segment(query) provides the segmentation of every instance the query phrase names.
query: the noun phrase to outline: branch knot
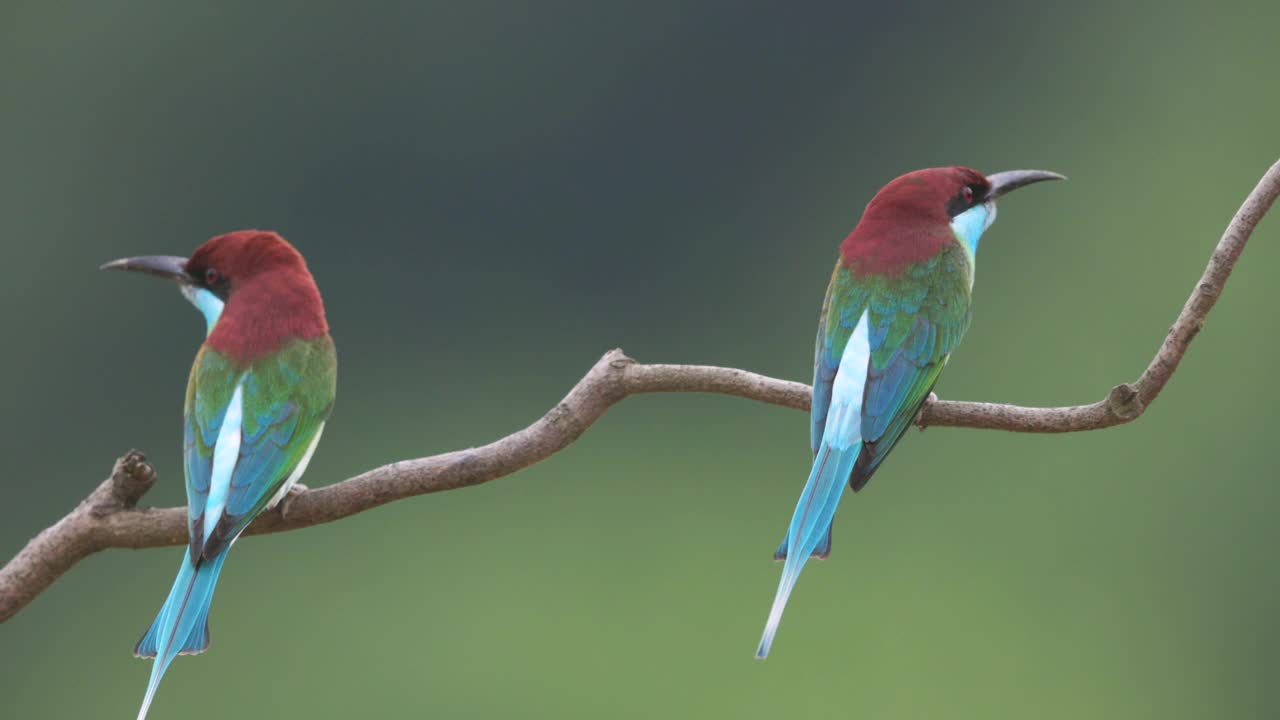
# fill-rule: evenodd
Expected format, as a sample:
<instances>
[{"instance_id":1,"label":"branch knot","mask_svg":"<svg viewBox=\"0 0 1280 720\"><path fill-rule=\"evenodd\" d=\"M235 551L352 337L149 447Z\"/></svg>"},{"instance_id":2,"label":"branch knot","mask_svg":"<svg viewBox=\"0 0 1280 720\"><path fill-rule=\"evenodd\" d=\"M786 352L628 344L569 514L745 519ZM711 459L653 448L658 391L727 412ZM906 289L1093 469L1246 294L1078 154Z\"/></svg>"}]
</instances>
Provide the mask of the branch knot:
<instances>
[{"instance_id":1,"label":"branch knot","mask_svg":"<svg viewBox=\"0 0 1280 720\"><path fill-rule=\"evenodd\" d=\"M606 358L610 367L615 370L624 370L631 366L635 365L636 361L625 354L621 348L617 348L606 354Z\"/></svg>"},{"instance_id":2,"label":"branch knot","mask_svg":"<svg viewBox=\"0 0 1280 720\"><path fill-rule=\"evenodd\" d=\"M99 517L122 510L134 508L143 495L153 486L157 473L141 451L134 449L129 451L115 462L110 478L88 498L92 513Z\"/></svg>"},{"instance_id":3,"label":"branch knot","mask_svg":"<svg viewBox=\"0 0 1280 720\"><path fill-rule=\"evenodd\" d=\"M1110 413L1122 421L1130 421L1140 416L1145 409L1136 387L1129 383L1122 383L1111 390L1108 396L1107 403Z\"/></svg>"}]
</instances>

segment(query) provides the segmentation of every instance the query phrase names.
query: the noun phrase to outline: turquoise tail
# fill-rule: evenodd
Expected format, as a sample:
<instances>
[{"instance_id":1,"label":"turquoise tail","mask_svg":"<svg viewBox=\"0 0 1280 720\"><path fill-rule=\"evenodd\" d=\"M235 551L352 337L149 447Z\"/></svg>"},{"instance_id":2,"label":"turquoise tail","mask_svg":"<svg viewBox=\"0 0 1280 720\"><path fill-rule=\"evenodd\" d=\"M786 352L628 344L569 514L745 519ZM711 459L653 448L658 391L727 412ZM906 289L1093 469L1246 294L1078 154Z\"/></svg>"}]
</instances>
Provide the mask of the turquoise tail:
<instances>
[{"instance_id":1,"label":"turquoise tail","mask_svg":"<svg viewBox=\"0 0 1280 720\"><path fill-rule=\"evenodd\" d=\"M152 625L135 647L134 655L145 658L155 658L146 692L136 720L145 719L159 684L170 663L178 654L196 654L205 651L209 644L208 614L215 586L227 554L228 546L212 559L200 561L198 565L192 563L190 552L184 552L182 564L168 597Z\"/></svg>"},{"instance_id":2,"label":"turquoise tail","mask_svg":"<svg viewBox=\"0 0 1280 720\"><path fill-rule=\"evenodd\" d=\"M781 578L762 638L755 655L759 659L767 658L787 602L804 565L811 555L829 552L832 519L861 449L861 442L847 448L839 449L824 445L816 459L809 478L797 504L786 538L775 556L782 555L785 559Z\"/></svg>"},{"instance_id":3,"label":"turquoise tail","mask_svg":"<svg viewBox=\"0 0 1280 720\"><path fill-rule=\"evenodd\" d=\"M825 533L809 556L812 558L825 559L830 555L832 543L832 528L829 524ZM774 561L783 561L787 559L788 551L789 537L784 537L779 547L774 554Z\"/></svg>"}]
</instances>

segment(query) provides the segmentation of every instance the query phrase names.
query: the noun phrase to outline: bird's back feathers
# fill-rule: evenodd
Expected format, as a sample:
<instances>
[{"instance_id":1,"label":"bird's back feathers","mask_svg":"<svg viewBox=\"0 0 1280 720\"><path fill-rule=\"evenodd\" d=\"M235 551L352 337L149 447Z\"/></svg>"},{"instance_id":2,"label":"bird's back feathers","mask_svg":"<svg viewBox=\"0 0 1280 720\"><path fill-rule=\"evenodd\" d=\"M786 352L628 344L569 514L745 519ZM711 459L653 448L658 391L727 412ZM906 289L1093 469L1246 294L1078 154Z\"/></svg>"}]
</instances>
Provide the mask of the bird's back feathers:
<instances>
[{"instance_id":1,"label":"bird's back feathers","mask_svg":"<svg viewBox=\"0 0 1280 720\"><path fill-rule=\"evenodd\" d=\"M245 368L206 346L198 356L188 388L185 456L188 487L188 504L193 557L212 557L233 538L267 505L313 445L313 440L332 409L336 378L336 361L332 342L327 335L313 340L295 340L277 353L261 358ZM218 462L217 448L228 417L239 418L234 462L228 467ZM239 407L233 402L240 393Z\"/></svg>"}]
</instances>

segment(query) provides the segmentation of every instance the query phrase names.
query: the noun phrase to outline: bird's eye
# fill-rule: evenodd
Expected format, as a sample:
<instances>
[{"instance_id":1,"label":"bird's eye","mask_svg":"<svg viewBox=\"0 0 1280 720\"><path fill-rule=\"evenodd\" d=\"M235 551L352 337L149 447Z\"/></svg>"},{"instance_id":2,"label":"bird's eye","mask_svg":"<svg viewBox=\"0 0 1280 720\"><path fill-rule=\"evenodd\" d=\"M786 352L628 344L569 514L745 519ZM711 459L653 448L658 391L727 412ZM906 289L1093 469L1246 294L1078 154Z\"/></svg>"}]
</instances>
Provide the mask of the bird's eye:
<instances>
[{"instance_id":1,"label":"bird's eye","mask_svg":"<svg viewBox=\"0 0 1280 720\"><path fill-rule=\"evenodd\" d=\"M211 287L217 285L221 280L221 274L214 268L206 268L204 275L205 284Z\"/></svg>"},{"instance_id":2,"label":"bird's eye","mask_svg":"<svg viewBox=\"0 0 1280 720\"><path fill-rule=\"evenodd\" d=\"M962 193L965 203L972 203L974 199L974 192L972 186L966 186L962 189Z\"/></svg>"}]
</instances>

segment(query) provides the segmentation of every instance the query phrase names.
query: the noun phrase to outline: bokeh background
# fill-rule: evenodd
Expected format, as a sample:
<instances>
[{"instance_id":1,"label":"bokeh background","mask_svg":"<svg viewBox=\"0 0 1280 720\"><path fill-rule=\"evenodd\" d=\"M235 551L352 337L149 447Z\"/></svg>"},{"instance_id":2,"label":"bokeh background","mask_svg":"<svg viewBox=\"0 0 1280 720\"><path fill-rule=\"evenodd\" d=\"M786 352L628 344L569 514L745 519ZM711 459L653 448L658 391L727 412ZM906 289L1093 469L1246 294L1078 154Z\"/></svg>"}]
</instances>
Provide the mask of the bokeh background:
<instances>
[{"instance_id":1,"label":"bokeh background","mask_svg":"<svg viewBox=\"0 0 1280 720\"><path fill-rule=\"evenodd\" d=\"M186 253L212 234L248 226L280 230L304 251L324 292L341 359L337 410L306 480L323 486L379 464L487 442L538 418L605 351L618 345L642 361L716 363L807 381L815 318L837 246L875 190L901 171L941 164L1062 170L1073 180L1011 195L981 249L974 327L938 387L943 397L1037 404L1090 402L1144 368L1202 268L1225 223L1277 153L1276 3L953 3L588 2L388 4L6 1L0 11L0 294L3 491L0 550L5 557L83 498L128 447L146 450L162 475L147 504L181 503L180 399L203 324L172 289L146 279L96 272L99 262L134 253ZM1050 438L942 428L911 435L866 491L841 506L833 558L806 570L768 663L751 659L780 571L770 560L808 470L807 418L798 412L720 396L649 396L626 400L559 457L484 487L412 499L329 525L239 544L214 602L212 653L174 662L152 713L160 718L773 718L785 716L884 718L1260 718L1280 715L1280 580L1275 428L1275 273L1280 264L1280 218L1268 218L1175 380L1140 423L1108 431ZM133 718L149 668L129 652L168 591L180 549L105 552L82 563L0 631L0 716L16 718Z\"/></svg>"}]
</instances>

